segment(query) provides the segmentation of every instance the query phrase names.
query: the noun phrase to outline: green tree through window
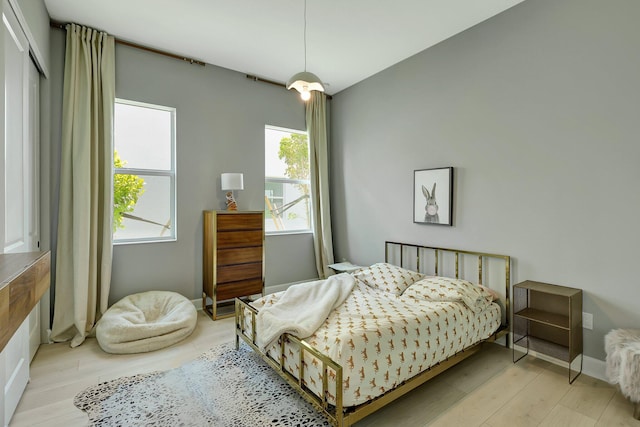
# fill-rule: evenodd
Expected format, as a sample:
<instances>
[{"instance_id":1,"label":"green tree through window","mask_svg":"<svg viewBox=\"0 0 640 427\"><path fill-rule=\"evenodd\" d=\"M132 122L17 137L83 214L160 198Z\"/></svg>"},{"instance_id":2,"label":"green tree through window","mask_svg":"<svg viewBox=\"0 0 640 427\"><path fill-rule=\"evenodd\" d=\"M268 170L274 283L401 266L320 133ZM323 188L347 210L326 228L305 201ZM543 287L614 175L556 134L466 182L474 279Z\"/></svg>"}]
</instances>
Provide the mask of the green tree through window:
<instances>
[{"instance_id":1,"label":"green tree through window","mask_svg":"<svg viewBox=\"0 0 640 427\"><path fill-rule=\"evenodd\" d=\"M265 125L265 232L270 233L306 233L311 232L311 214L310 209L311 201L310 197L311 193L310 180L311 171L309 162L310 156L308 135L302 131Z\"/></svg>"},{"instance_id":2,"label":"green tree through window","mask_svg":"<svg viewBox=\"0 0 640 427\"><path fill-rule=\"evenodd\" d=\"M309 180L310 171L309 162L309 148L306 134L297 133L293 133L288 137L283 137L280 142L280 146L278 155L281 160L284 160L287 166L285 172L286 176L291 179L305 180ZM304 199L307 213L309 210L309 198L310 190L308 184L296 184L303 196L294 202L294 203ZM288 215L296 215L292 213Z\"/></svg>"},{"instance_id":3,"label":"green tree through window","mask_svg":"<svg viewBox=\"0 0 640 427\"><path fill-rule=\"evenodd\" d=\"M144 192L144 180L137 175L127 174L114 174L114 179L113 226L113 233L119 228L124 228L122 223L125 216L132 213L139 198ZM116 150L114 152L114 169L122 168L127 164L119 156Z\"/></svg>"}]
</instances>

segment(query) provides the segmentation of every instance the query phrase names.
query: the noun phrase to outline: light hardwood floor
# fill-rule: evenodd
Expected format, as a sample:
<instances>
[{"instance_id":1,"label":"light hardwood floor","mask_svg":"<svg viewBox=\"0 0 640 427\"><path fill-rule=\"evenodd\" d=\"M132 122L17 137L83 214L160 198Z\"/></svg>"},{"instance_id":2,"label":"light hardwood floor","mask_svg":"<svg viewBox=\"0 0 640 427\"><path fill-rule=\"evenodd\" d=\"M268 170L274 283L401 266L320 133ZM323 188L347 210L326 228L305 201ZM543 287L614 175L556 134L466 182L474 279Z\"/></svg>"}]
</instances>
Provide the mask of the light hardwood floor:
<instances>
[{"instance_id":1,"label":"light hardwood floor","mask_svg":"<svg viewBox=\"0 0 640 427\"><path fill-rule=\"evenodd\" d=\"M487 344L481 352L360 422L355 426L480 426L485 427L516 426L640 426L640 422L632 417L633 405L624 399L616 389L601 381L582 375L572 385L568 384L566 369L528 356L516 364L512 363L510 351L495 344ZM233 341L233 319L212 321L199 311L197 328L189 338L171 347L151 353L130 355L109 355L100 349L95 339L89 339L80 347L72 349L66 344L42 345L31 366L31 380L12 420L10 427L32 426L67 427L87 425L87 416L73 405L74 396L88 386L122 376L176 367L193 359L214 345Z\"/></svg>"}]
</instances>

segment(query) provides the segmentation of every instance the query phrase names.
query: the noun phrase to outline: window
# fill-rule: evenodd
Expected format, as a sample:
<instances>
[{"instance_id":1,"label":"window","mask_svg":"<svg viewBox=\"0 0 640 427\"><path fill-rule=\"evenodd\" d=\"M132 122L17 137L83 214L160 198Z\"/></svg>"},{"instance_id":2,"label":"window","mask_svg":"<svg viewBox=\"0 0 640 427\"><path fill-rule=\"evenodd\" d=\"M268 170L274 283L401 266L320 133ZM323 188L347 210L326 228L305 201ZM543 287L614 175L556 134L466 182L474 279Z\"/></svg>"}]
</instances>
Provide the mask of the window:
<instances>
[{"instance_id":1,"label":"window","mask_svg":"<svg viewBox=\"0 0 640 427\"><path fill-rule=\"evenodd\" d=\"M310 186L309 144L306 132L302 132L288 129L266 126L265 131L265 231L270 234L311 231Z\"/></svg>"},{"instance_id":2,"label":"window","mask_svg":"<svg viewBox=\"0 0 640 427\"><path fill-rule=\"evenodd\" d=\"M134 243L156 241L172 241L176 240L175 199L175 108L153 105L117 99L115 104L114 129L114 161L113 178L114 194L113 231L114 243Z\"/></svg>"}]
</instances>

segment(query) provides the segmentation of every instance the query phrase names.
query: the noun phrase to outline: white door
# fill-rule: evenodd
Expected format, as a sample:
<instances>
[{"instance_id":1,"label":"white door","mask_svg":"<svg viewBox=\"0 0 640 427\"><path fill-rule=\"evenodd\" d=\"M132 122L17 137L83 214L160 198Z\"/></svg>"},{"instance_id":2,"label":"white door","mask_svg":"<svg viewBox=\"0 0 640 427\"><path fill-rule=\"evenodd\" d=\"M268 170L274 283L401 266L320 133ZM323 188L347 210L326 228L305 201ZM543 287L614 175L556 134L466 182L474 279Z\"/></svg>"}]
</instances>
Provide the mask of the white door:
<instances>
[{"instance_id":1,"label":"white door","mask_svg":"<svg viewBox=\"0 0 640 427\"><path fill-rule=\"evenodd\" d=\"M4 389L4 398L5 402L4 407L4 424L8 425L24 391L29 379L29 352L28 334L29 320L26 318L19 328L9 341L3 351L5 360L4 373L5 380Z\"/></svg>"},{"instance_id":2,"label":"white door","mask_svg":"<svg viewBox=\"0 0 640 427\"><path fill-rule=\"evenodd\" d=\"M34 163L36 151L30 140L29 123L29 87L30 62L28 41L9 5L5 0L3 6L5 77L5 120L4 175L5 189L4 212L4 239L2 252L7 253L24 252L37 250L37 236L35 242L32 235L38 230L30 230L39 218L35 215L37 207L33 202L35 195L33 186L38 184L33 178L35 165Z\"/></svg>"}]
</instances>

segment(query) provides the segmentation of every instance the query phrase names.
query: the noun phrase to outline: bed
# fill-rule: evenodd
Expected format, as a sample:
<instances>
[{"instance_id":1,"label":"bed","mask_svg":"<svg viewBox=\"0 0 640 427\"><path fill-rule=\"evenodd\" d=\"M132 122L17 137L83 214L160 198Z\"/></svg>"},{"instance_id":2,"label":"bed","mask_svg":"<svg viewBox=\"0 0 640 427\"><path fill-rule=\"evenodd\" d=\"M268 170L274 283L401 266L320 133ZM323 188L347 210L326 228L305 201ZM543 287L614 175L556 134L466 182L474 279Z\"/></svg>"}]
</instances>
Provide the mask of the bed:
<instances>
[{"instance_id":1,"label":"bed","mask_svg":"<svg viewBox=\"0 0 640 427\"><path fill-rule=\"evenodd\" d=\"M483 343L508 335L509 326L510 256L425 246L407 243L385 242L385 261L353 272L348 276L338 275L337 280L353 280L349 294L309 337L301 339L290 333L285 333L266 345L259 335L265 330L256 322L260 311L265 312L284 297L281 293L266 296L252 303L236 300L236 347L242 339L307 400L323 413L334 426L349 426L478 351ZM473 284L463 277L473 277Z\"/></svg>"}]
</instances>

